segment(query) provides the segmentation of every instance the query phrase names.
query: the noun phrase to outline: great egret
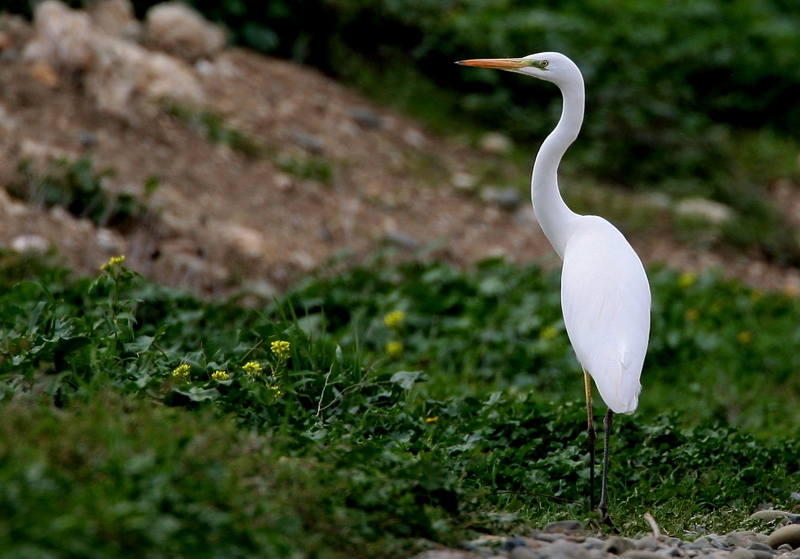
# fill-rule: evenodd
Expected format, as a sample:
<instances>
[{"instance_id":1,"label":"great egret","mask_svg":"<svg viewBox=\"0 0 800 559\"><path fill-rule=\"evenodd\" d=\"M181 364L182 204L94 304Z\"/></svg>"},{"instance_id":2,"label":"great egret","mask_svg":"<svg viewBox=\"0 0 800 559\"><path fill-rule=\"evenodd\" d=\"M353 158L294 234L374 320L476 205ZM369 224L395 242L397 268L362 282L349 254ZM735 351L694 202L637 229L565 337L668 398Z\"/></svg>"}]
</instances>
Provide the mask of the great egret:
<instances>
[{"instance_id":1,"label":"great egret","mask_svg":"<svg viewBox=\"0 0 800 559\"><path fill-rule=\"evenodd\" d=\"M590 506L594 510L594 471L596 438L593 415L591 377L595 381L600 395L609 408L604 420L604 455L601 497L598 510L607 518L607 487L610 432L614 413L633 413L638 404L639 381L649 338L651 296L647 277L639 257L618 229L601 217L573 213L561 198L557 180L557 170L564 153L577 137L582 124L584 111L584 85L581 72L572 60L560 53L546 52L520 58L463 60L458 65L498 69L521 73L554 83L560 88L563 98L562 115L556 127L543 143L534 163L531 188L534 211L544 233L563 261L561 292L562 310L567 333L584 372L590 459Z\"/></svg>"}]
</instances>

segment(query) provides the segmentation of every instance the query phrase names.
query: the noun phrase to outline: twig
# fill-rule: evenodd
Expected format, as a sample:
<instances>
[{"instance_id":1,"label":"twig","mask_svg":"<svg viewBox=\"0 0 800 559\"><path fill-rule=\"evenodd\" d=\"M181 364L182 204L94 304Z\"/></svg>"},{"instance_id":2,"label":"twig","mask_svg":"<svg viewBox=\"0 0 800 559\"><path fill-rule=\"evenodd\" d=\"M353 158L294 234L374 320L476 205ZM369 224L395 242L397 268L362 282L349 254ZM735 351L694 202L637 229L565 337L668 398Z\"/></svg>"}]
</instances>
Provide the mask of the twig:
<instances>
[{"instance_id":1,"label":"twig","mask_svg":"<svg viewBox=\"0 0 800 559\"><path fill-rule=\"evenodd\" d=\"M316 414L317 417L320 417L322 410L322 404L326 388L328 387L329 379L333 369L333 365L331 365L328 372L325 377L324 385L322 389L318 403L318 406Z\"/></svg>"},{"instance_id":2,"label":"twig","mask_svg":"<svg viewBox=\"0 0 800 559\"><path fill-rule=\"evenodd\" d=\"M651 528L653 532L653 536L655 540L660 540L661 536L660 528L652 515L648 512L644 513L644 518Z\"/></svg>"}]
</instances>

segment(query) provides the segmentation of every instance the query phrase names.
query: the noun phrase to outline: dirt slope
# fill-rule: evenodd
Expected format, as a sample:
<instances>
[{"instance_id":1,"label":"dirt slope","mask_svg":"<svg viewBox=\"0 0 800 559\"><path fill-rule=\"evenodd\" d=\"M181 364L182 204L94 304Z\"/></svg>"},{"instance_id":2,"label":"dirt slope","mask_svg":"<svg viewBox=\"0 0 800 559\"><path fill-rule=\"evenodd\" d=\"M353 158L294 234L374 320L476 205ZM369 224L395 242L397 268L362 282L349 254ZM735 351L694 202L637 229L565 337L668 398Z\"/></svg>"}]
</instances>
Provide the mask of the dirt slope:
<instances>
[{"instance_id":1,"label":"dirt slope","mask_svg":"<svg viewBox=\"0 0 800 559\"><path fill-rule=\"evenodd\" d=\"M465 265L496 254L518 261L557 262L525 199L511 211L453 186L453 176L470 170L475 161L489 156L453 141L428 134L419 124L368 102L364 97L309 68L234 48L191 66L207 97L205 110L222 117L225 127L253 137L265 150L254 159L210 140L200 121L181 120L152 105L134 104L124 117L99 110L77 75L41 67L20 54L30 36L20 31L8 35L0 63L0 187L19 181L18 164L23 159L42 165L51 158L91 156L97 169L110 168L116 172L103 185L111 191L133 191L145 200L153 215L123 232L97 227L58 208L50 209L13 200L0 188L0 246L35 249L45 242L56 248L64 262L78 273L93 274L111 255L127 254L127 265L163 284L190 289L205 296L220 296L243 290L266 296L283 288L304 273L337 256L354 263L380 246L395 246L400 255L442 258ZM719 266L763 288L799 290L797 272L778 269L753 259L725 257L685 247L661 235L631 240L646 262L662 261L685 270ZM156 177L158 188L147 198L142 184ZM323 180L301 177L315 166Z\"/></svg>"}]
</instances>

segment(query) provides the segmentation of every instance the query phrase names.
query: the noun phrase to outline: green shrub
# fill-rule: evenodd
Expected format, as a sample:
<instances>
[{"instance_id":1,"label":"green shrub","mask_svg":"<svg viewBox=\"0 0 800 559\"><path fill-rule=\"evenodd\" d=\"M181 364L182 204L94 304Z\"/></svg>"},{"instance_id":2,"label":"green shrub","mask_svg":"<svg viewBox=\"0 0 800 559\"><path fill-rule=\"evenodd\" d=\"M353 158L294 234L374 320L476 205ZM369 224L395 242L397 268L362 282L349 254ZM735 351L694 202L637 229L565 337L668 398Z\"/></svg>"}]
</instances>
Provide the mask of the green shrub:
<instances>
[{"instance_id":1,"label":"green shrub","mask_svg":"<svg viewBox=\"0 0 800 559\"><path fill-rule=\"evenodd\" d=\"M49 162L45 171L35 170L30 161L22 160L18 167L18 178L8 186L9 193L34 205L40 204L47 208L61 206L76 217L90 219L95 225L122 228L129 227L146 213L146 206L130 193L111 194L103 188L103 178L114 176L114 169L95 170L91 158L82 157L76 160L60 159Z\"/></svg>"}]
</instances>

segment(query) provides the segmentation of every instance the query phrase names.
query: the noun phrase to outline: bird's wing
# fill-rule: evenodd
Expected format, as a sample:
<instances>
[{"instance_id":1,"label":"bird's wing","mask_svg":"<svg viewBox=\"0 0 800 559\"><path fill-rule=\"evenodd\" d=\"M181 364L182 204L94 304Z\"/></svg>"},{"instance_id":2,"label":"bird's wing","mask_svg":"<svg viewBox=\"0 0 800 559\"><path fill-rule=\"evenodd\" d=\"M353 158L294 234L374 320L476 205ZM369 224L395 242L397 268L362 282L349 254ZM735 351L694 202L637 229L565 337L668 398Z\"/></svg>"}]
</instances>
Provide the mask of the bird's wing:
<instances>
[{"instance_id":1,"label":"bird's wing","mask_svg":"<svg viewBox=\"0 0 800 559\"><path fill-rule=\"evenodd\" d=\"M608 222L596 216L582 216L566 247L562 276L562 307L566 329L579 361L583 367L594 379L603 400L614 412L631 414L637 406L640 387L639 380L649 339L651 296L648 282L642 263L622 234Z\"/></svg>"}]
</instances>

